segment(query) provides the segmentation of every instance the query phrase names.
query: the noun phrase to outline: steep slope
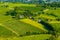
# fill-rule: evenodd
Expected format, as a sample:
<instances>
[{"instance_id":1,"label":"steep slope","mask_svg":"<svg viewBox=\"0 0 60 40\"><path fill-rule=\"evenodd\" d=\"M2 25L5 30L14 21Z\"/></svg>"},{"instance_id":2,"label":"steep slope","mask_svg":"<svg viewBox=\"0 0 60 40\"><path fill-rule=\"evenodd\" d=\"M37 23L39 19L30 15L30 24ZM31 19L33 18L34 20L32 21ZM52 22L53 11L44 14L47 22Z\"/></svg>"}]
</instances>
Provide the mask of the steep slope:
<instances>
[{"instance_id":1,"label":"steep slope","mask_svg":"<svg viewBox=\"0 0 60 40\"><path fill-rule=\"evenodd\" d=\"M55 31L60 33L60 21L52 21L48 23L53 27Z\"/></svg>"},{"instance_id":2,"label":"steep slope","mask_svg":"<svg viewBox=\"0 0 60 40\"><path fill-rule=\"evenodd\" d=\"M33 21L33 23L35 23L34 25L31 25L30 22L32 23L32 21L29 22L29 23L25 23L24 21L20 21L20 20L12 19L12 17L11 16L5 16L6 11L8 11L8 8L2 7L0 8L1 10L0 10L0 25L3 26L3 28L7 29L7 30L12 31L10 33L13 33L18 36L20 35L26 35L27 32L30 32L32 34L32 33L40 33L44 31L46 32L46 30L43 28L43 26L39 27L41 25L37 23L39 25L36 25L36 23ZM8 34L7 36L11 34L8 34L9 32L5 34ZM1 34L2 36L3 34ZM6 32L6 31L3 31ZM25 20L26 21L26 20ZM0 30L1 31L1 30Z\"/></svg>"},{"instance_id":3,"label":"steep slope","mask_svg":"<svg viewBox=\"0 0 60 40\"><path fill-rule=\"evenodd\" d=\"M50 39L48 38L52 35L46 34L42 34L40 35L34 35L21 37L9 37L11 38L7 37L9 38L4 38L0 37L1 40L45 40Z\"/></svg>"},{"instance_id":4,"label":"steep slope","mask_svg":"<svg viewBox=\"0 0 60 40\"><path fill-rule=\"evenodd\" d=\"M22 19L24 20L19 20L21 21L34 26L42 30L47 32L47 31L42 24L40 24L32 20L28 19Z\"/></svg>"},{"instance_id":5,"label":"steep slope","mask_svg":"<svg viewBox=\"0 0 60 40\"><path fill-rule=\"evenodd\" d=\"M43 30L34 26L35 25L30 25L30 24L19 21L15 20L12 21L8 21L2 24L4 25L4 26L12 30L12 32L16 33L17 36L21 35L25 35L26 33L27 32L34 33L32 32L39 33L43 32Z\"/></svg>"},{"instance_id":6,"label":"steep slope","mask_svg":"<svg viewBox=\"0 0 60 40\"><path fill-rule=\"evenodd\" d=\"M7 29L4 27L0 25L0 37L7 37L16 36L16 34L11 31L12 30Z\"/></svg>"}]
</instances>

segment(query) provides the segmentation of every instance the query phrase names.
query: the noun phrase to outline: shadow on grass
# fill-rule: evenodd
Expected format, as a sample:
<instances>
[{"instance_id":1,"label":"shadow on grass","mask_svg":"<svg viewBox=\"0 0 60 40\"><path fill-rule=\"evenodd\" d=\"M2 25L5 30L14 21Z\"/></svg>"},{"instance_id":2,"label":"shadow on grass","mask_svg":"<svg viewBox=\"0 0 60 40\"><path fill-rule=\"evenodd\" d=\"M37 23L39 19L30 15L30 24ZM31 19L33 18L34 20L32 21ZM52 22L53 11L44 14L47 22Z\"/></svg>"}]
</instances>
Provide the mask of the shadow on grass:
<instances>
[{"instance_id":1,"label":"shadow on grass","mask_svg":"<svg viewBox=\"0 0 60 40\"><path fill-rule=\"evenodd\" d=\"M45 26L43 27L49 31L54 31L54 28L49 24L43 21L40 21L42 22L38 22L40 23Z\"/></svg>"}]
</instances>

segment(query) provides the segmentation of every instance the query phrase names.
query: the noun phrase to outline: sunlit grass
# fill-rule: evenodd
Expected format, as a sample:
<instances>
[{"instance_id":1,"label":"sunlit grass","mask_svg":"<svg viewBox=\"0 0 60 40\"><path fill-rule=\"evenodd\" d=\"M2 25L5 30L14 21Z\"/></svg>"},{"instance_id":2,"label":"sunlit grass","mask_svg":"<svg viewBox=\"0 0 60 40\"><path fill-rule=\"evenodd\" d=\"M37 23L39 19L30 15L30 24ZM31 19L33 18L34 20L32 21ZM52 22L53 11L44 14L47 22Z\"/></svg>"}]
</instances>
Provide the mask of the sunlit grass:
<instances>
[{"instance_id":1,"label":"sunlit grass","mask_svg":"<svg viewBox=\"0 0 60 40\"><path fill-rule=\"evenodd\" d=\"M34 35L21 37L7 37L9 38L0 37L0 40L44 40L48 39L51 35L46 34L42 34L40 35Z\"/></svg>"},{"instance_id":2,"label":"sunlit grass","mask_svg":"<svg viewBox=\"0 0 60 40\"><path fill-rule=\"evenodd\" d=\"M46 28L45 30L43 25L36 22L32 20L28 19L22 19L24 20L19 20L21 21L31 25L41 29L45 31L47 31Z\"/></svg>"}]
</instances>

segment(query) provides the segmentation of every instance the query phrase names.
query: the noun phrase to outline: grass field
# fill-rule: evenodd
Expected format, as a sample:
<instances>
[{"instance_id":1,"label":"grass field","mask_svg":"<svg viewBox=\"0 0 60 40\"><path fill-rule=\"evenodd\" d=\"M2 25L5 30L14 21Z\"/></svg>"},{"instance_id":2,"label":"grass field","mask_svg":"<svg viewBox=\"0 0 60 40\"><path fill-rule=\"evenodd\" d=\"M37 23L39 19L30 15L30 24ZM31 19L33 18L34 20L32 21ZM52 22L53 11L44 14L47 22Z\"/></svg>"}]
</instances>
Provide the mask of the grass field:
<instances>
[{"instance_id":1,"label":"grass field","mask_svg":"<svg viewBox=\"0 0 60 40\"><path fill-rule=\"evenodd\" d=\"M6 11L8 11L9 8L6 8L4 9L4 7L1 7L0 9L3 9L1 10L0 15L1 17L0 17L0 25L7 29L7 30L12 31L12 33L15 33L18 36L18 35L24 35L27 32L30 31L30 32L40 32L41 30L39 28L37 28L37 26L36 27L34 25L31 25L27 23L24 23L24 22L18 21L11 18L11 16L6 16L4 15L6 13ZM24 30L23 32L22 30ZM16 23L18 23L16 24ZM22 32L21 32L22 31Z\"/></svg>"},{"instance_id":2,"label":"grass field","mask_svg":"<svg viewBox=\"0 0 60 40\"><path fill-rule=\"evenodd\" d=\"M0 37L0 40L44 40L48 39L51 35L46 34L42 34L40 35L34 35L21 37L12 37L4 38Z\"/></svg>"},{"instance_id":3,"label":"grass field","mask_svg":"<svg viewBox=\"0 0 60 40\"><path fill-rule=\"evenodd\" d=\"M45 27L43 25L36 22L32 20L28 19L25 19L21 20L21 21L34 26L42 30L47 32L47 30L43 28Z\"/></svg>"},{"instance_id":4,"label":"grass field","mask_svg":"<svg viewBox=\"0 0 60 40\"><path fill-rule=\"evenodd\" d=\"M37 22L40 19L46 20L47 23L50 24L57 31L60 33L60 21L58 21L55 19L60 18L60 8L57 8L55 11L54 9L45 9L42 12L44 13L39 13L41 11L42 8L41 7L36 7L36 5L35 4L19 4L19 3L16 3L14 4L14 3L2 3L0 4L0 40L45 40L50 38L51 34L45 34L43 33L43 34L39 34L43 32L45 32L45 33L49 31L47 29L45 29L45 26L43 25L42 24ZM13 19L11 15L9 15L7 16L5 15L7 11L14 10L14 7L18 7L24 10L30 10L35 15L36 14L36 16L33 16L34 20L30 19L28 17L23 19L14 19L14 18ZM21 11L23 12L22 10L19 10L21 12ZM60 37L57 40L59 40L60 39ZM8 7L5 6L8 5ZM20 37L20 36L23 36L23 37ZM48 22L47 19L48 19ZM51 20L49 21L49 20ZM38 14L39 13L39 14Z\"/></svg>"}]
</instances>

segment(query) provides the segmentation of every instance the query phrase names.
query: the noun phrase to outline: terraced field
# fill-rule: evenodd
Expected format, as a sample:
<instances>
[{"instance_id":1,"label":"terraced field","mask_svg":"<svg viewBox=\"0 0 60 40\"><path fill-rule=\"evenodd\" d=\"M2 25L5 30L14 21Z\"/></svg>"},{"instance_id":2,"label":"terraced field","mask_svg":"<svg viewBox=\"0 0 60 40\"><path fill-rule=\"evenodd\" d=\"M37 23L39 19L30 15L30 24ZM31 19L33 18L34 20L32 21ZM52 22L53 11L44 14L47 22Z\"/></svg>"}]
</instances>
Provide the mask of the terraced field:
<instances>
[{"instance_id":1,"label":"terraced field","mask_svg":"<svg viewBox=\"0 0 60 40\"><path fill-rule=\"evenodd\" d=\"M42 30L47 32L47 30L43 28L45 27L43 25L36 22L32 20L28 19L22 19L24 20L19 20L21 21L31 25L35 25L34 26L41 29Z\"/></svg>"},{"instance_id":2,"label":"terraced field","mask_svg":"<svg viewBox=\"0 0 60 40\"><path fill-rule=\"evenodd\" d=\"M45 40L51 36L52 35L47 35L49 34L45 35L47 34L43 34L39 35L34 35L21 37L12 37L4 38L0 37L0 40Z\"/></svg>"},{"instance_id":3,"label":"terraced field","mask_svg":"<svg viewBox=\"0 0 60 40\"><path fill-rule=\"evenodd\" d=\"M57 18L60 18L60 14L59 13L60 13L59 9L60 10L60 8L57 8L55 11L54 9L45 9L41 13L39 13L41 11L41 8L40 7L36 7L36 5L35 4L31 4L29 5L29 4L18 4L18 3L13 4L13 3L5 3L0 5L0 40L48 40L51 37L52 34L50 34L48 32L50 32L51 30L46 29L46 25L47 27L50 28L49 26L47 26L48 24L51 25L51 27L53 27L56 32L60 33L60 21L56 20ZM31 11L34 14L32 18L27 17L27 18L23 18L23 19L14 19L14 18L13 19L11 15L8 15L8 16L5 15L6 13L7 12L11 10L14 10L14 7L18 7L22 9L25 11L25 10L28 10ZM47 23L47 25L45 24L45 25L42 24L43 22L42 21L44 21L44 23L46 22ZM9 7L7 7L5 5L8 5ZM21 12L21 11L23 12L22 10L19 10ZM58 39L59 40L60 37ZM35 14L37 14L35 15ZM30 16L32 16L30 15ZM18 11L18 10L17 10ZM40 20L40 21L39 21ZM39 22L38 21L39 21Z\"/></svg>"}]
</instances>

